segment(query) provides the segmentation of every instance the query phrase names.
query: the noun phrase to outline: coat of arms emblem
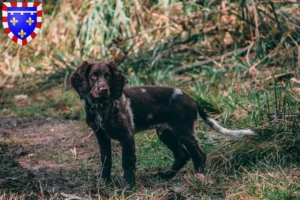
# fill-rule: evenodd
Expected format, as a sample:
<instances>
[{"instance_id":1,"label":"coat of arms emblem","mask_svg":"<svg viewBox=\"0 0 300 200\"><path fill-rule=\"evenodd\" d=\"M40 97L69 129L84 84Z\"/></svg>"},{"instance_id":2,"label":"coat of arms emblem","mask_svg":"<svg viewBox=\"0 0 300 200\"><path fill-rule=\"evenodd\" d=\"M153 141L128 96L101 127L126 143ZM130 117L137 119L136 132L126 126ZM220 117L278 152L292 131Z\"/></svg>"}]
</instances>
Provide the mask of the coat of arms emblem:
<instances>
[{"instance_id":1,"label":"coat of arms emblem","mask_svg":"<svg viewBox=\"0 0 300 200\"><path fill-rule=\"evenodd\" d=\"M22 46L26 45L28 43L35 38L39 31L42 25L42 2L2 2L2 21L5 33L16 43Z\"/></svg>"}]
</instances>

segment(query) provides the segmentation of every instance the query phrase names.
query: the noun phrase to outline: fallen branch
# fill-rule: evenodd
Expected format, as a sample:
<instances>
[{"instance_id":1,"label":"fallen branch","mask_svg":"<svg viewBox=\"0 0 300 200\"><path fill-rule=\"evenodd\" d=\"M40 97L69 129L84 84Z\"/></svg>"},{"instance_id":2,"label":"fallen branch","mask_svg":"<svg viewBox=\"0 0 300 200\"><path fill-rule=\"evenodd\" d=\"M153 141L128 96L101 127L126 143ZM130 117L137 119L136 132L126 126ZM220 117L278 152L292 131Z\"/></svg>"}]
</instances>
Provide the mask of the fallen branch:
<instances>
[{"instance_id":1,"label":"fallen branch","mask_svg":"<svg viewBox=\"0 0 300 200\"><path fill-rule=\"evenodd\" d=\"M279 49L284 42L287 37L287 33L285 33L282 37L279 43L274 50L273 50L267 55L263 58L261 59L250 67L249 70L245 71L244 76L247 72L251 72L256 70L255 68L261 63L267 59L268 57L269 59L275 56L275 54L276 56Z\"/></svg>"},{"instance_id":2,"label":"fallen branch","mask_svg":"<svg viewBox=\"0 0 300 200\"><path fill-rule=\"evenodd\" d=\"M235 51L228 52L222 55L213 57L211 59L202 61L197 61L193 63L188 65L182 66L172 71L173 74L179 74L184 72L192 68L199 67L202 65L208 64L217 60L222 60L227 57L234 55L236 52L236 55L242 54L243 53L247 51L248 51L248 49L252 48L253 45L252 44L248 46L243 48L240 48Z\"/></svg>"},{"instance_id":3,"label":"fallen branch","mask_svg":"<svg viewBox=\"0 0 300 200\"><path fill-rule=\"evenodd\" d=\"M288 119L299 118L300 116L300 114L293 113L291 114L280 114L270 113L269 116L269 118L273 120L276 119Z\"/></svg>"},{"instance_id":4,"label":"fallen branch","mask_svg":"<svg viewBox=\"0 0 300 200\"><path fill-rule=\"evenodd\" d=\"M265 79L267 81L273 81L275 79L277 81L281 81L289 79L290 79L296 74L293 72L287 72L289 73L284 73L273 76L270 76Z\"/></svg>"}]
</instances>

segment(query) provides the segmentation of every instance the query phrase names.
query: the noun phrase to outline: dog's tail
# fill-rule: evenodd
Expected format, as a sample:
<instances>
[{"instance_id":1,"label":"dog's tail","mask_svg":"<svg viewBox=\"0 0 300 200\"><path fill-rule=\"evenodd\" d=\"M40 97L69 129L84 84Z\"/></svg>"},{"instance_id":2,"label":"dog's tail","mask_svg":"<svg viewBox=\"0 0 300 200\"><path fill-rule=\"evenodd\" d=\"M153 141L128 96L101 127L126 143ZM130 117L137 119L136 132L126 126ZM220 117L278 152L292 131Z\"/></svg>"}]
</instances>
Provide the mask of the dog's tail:
<instances>
[{"instance_id":1,"label":"dog's tail","mask_svg":"<svg viewBox=\"0 0 300 200\"><path fill-rule=\"evenodd\" d=\"M223 134L237 137L239 136L248 135L252 135L255 133L249 129L239 130L230 130L225 128L220 125L214 120L207 115L201 106L197 103L198 112L200 116L204 121L207 124L213 129L218 132Z\"/></svg>"}]
</instances>

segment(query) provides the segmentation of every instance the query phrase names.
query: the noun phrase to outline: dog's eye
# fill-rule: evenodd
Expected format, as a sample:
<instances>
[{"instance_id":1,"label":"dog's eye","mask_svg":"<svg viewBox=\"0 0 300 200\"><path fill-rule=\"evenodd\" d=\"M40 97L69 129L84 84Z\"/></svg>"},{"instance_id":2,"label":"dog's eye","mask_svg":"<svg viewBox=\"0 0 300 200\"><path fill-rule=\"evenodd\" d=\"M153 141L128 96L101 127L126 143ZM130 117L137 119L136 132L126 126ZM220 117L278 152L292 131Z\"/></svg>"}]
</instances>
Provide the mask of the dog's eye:
<instances>
[{"instance_id":1,"label":"dog's eye","mask_svg":"<svg viewBox=\"0 0 300 200\"><path fill-rule=\"evenodd\" d=\"M97 77L96 75L91 75L90 78L94 80L98 78Z\"/></svg>"},{"instance_id":2,"label":"dog's eye","mask_svg":"<svg viewBox=\"0 0 300 200\"><path fill-rule=\"evenodd\" d=\"M109 73L105 73L104 76L106 78L110 77L109 76Z\"/></svg>"}]
</instances>

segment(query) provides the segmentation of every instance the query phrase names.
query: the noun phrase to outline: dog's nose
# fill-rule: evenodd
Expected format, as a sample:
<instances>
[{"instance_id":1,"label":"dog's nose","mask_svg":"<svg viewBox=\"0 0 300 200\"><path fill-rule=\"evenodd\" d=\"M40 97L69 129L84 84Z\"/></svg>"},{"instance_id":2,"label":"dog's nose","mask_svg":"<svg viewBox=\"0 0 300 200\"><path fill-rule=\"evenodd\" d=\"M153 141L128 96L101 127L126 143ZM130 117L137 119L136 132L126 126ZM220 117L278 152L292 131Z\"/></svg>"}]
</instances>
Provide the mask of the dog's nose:
<instances>
[{"instance_id":1,"label":"dog's nose","mask_svg":"<svg viewBox=\"0 0 300 200\"><path fill-rule=\"evenodd\" d=\"M104 86L100 86L99 90L99 94L106 94L108 90L108 88Z\"/></svg>"}]
</instances>

